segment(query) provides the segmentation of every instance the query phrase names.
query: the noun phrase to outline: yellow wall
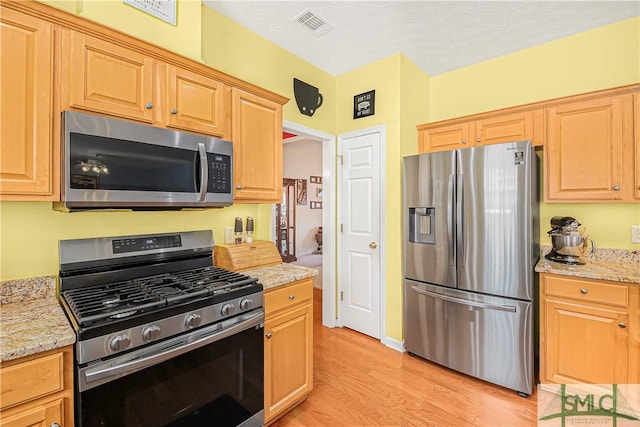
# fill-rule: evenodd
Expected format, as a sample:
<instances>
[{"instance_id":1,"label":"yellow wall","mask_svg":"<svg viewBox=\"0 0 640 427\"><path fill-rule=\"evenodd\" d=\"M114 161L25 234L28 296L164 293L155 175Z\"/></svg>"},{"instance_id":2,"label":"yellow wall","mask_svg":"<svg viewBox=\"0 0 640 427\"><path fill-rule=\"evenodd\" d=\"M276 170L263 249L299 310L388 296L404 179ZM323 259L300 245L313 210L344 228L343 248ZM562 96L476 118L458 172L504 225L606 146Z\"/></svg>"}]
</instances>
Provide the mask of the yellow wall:
<instances>
[{"instance_id":1,"label":"yellow wall","mask_svg":"<svg viewBox=\"0 0 640 427\"><path fill-rule=\"evenodd\" d=\"M402 227L401 163L403 155L414 154L417 150L417 139L416 124L426 122L428 115L428 76L420 70L404 54L396 54L340 76L336 80L338 99L336 110L336 125L338 134L384 125L386 130L386 147L381 156L385 169L386 200L383 202L385 223L386 259L382 260L385 265L386 292L384 296L386 308L386 336L398 340L402 340ZM353 99L355 95L375 89L375 115L353 120Z\"/></svg>"},{"instance_id":2,"label":"yellow wall","mask_svg":"<svg viewBox=\"0 0 640 427\"><path fill-rule=\"evenodd\" d=\"M432 77L430 88L430 114L429 121L433 121L543 100L640 82L640 17L627 20L453 71ZM551 244L547 234L550 217L556 215L573 216L586 226L588 233L600 247L640 249L640 245L630 243L630 226L640 224L640 204L546 204L542 203L540 211L541 244Z\"/></svg>"},{"instance_id":3,"label":"yellow wall","mask_svg":"<svg viewBox=\"0 0 640 427\"><path fill-rule=\"evenodd\" d=\"M65 11L102 24L143 40L149 41L157 45L200 62L201 16L200 0L178 0L177 21L175 26L170 24L119 1L91 0L40 0L41 2Z\"/></svg>"},{"instance_id":4,"label":"yellow wall","mask_svg":"<svg viewBox=\"0 0 640 427\"><path fill-rule=\"evenodd\" d=\"M288 97L290 101L284 106L283 113L284 119L317 130L333 134L335 133L336 103L336 79L332 76L213 10L202 5L202 58L207 65L264 88ZM318 87L324 99L321 107L317 109L312 117L301 114L297 107L293 90L293 77Z\"/></svg>"}]
</instances>

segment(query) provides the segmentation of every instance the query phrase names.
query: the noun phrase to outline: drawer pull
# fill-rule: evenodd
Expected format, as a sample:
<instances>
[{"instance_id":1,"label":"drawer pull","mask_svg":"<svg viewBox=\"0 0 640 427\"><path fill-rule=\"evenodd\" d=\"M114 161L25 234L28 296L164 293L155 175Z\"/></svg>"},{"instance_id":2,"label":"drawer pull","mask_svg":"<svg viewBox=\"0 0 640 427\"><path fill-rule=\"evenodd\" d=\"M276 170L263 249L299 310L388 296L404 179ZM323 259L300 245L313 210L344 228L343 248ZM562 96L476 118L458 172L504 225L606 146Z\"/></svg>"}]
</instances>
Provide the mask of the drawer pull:
<instances>
[{"instance_id":1,"label":"drawer pull","mask_svg":"<svg viewBox=\"0 0 640 427\"><path fill-rule=\"evenodd\" d=\"M621 322L617 325L621 328L626 328L626 326L627 326L625 322Z\"/></svg>"},{"instance_id":2,"label":"drawer pull","mask_svg":"<svg viewBox=\"0 0 640 427\"><path fill-rule=\"evenodd\" d=\"M289 295L289 299L292 300L296 299L295 298L295 296L296 295L293 294Z\"/></svg>"},{"instance_id":3,"label":"drawer pull","mask_svg":"<svg viewBox=\"0 0 640 427\"><path fill-rule=\"evenodd\" d=\"M265 335L267 339L270 339L272 337L272 333L268 333Z\"/></svg>"},{"instance_id":4,"label":"drawer pull","mask_svg":"<svg viewBox=\"0 0 640 427\"><path fill-rule=\"evenodd\" d=\"M589 292L588 291L586 288L584 288L580 290L581 293L585 295Z\"/></svg>"}]
</instances>

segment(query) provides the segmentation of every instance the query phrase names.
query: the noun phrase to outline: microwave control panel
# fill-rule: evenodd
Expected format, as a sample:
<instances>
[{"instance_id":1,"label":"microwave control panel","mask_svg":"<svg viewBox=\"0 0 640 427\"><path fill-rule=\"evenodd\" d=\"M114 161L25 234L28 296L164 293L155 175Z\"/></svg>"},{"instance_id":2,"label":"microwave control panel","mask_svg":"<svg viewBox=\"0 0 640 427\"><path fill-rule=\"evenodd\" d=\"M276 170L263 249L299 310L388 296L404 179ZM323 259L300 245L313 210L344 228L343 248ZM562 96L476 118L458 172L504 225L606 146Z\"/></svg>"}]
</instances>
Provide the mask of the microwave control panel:
<instances>
[{"instance_id":1,"label":"microwave control panel","mask_svg":"<svg viewBox=\"0 0 640 427\"><path fill-rule=\"evenodd\" d=\"M209 165L209 170L208 193L231 193L231 183L232 179L231 174L232 169L231 166L231 157L227 155L209 153L207 154Z\"/></svg>"}]
</instances>

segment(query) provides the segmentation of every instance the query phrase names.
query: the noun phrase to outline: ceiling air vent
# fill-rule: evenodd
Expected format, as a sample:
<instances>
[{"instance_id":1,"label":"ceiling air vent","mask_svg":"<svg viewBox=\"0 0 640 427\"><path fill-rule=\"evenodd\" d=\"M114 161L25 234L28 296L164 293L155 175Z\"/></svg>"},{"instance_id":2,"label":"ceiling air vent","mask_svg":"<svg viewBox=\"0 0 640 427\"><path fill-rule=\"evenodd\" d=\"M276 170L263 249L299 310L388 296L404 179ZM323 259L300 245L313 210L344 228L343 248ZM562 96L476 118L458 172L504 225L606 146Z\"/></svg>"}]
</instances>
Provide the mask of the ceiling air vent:
<instances>
[{"instance_id":1,"label":"ceiling air vent","mask_svg":"<svg viewBox=\"0 0 640 427\"><path fill-rule=\"evenodd\" d=\"M336 28L327 23L327 21L319 16L314 12L310 9L307 9L301 13L293 19L296 22L317 36L321 36Z\"/></svg>"}]
</instances>

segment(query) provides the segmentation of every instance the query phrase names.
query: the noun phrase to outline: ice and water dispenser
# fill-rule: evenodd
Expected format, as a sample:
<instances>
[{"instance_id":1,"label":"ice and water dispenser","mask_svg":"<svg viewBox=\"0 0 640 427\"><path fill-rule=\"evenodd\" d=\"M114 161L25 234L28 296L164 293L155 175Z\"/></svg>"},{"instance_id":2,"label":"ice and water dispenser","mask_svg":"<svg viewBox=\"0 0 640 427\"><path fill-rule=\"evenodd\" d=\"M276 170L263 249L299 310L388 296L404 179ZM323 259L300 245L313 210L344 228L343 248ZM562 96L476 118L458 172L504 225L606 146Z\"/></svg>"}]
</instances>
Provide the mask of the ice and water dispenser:
<instances>
[{"instance_id":1,"label":"ice and water dispenser","mask_svg":"<svg viewBox=\"0 0 640 427\"><path fill-rule=\"evenodd\" d=\"M412 243L435 244L435 229L434 225L435 221L435 208L416 207L414 208L409 208L409 241Z\"/></svg>"}]
</instances>

